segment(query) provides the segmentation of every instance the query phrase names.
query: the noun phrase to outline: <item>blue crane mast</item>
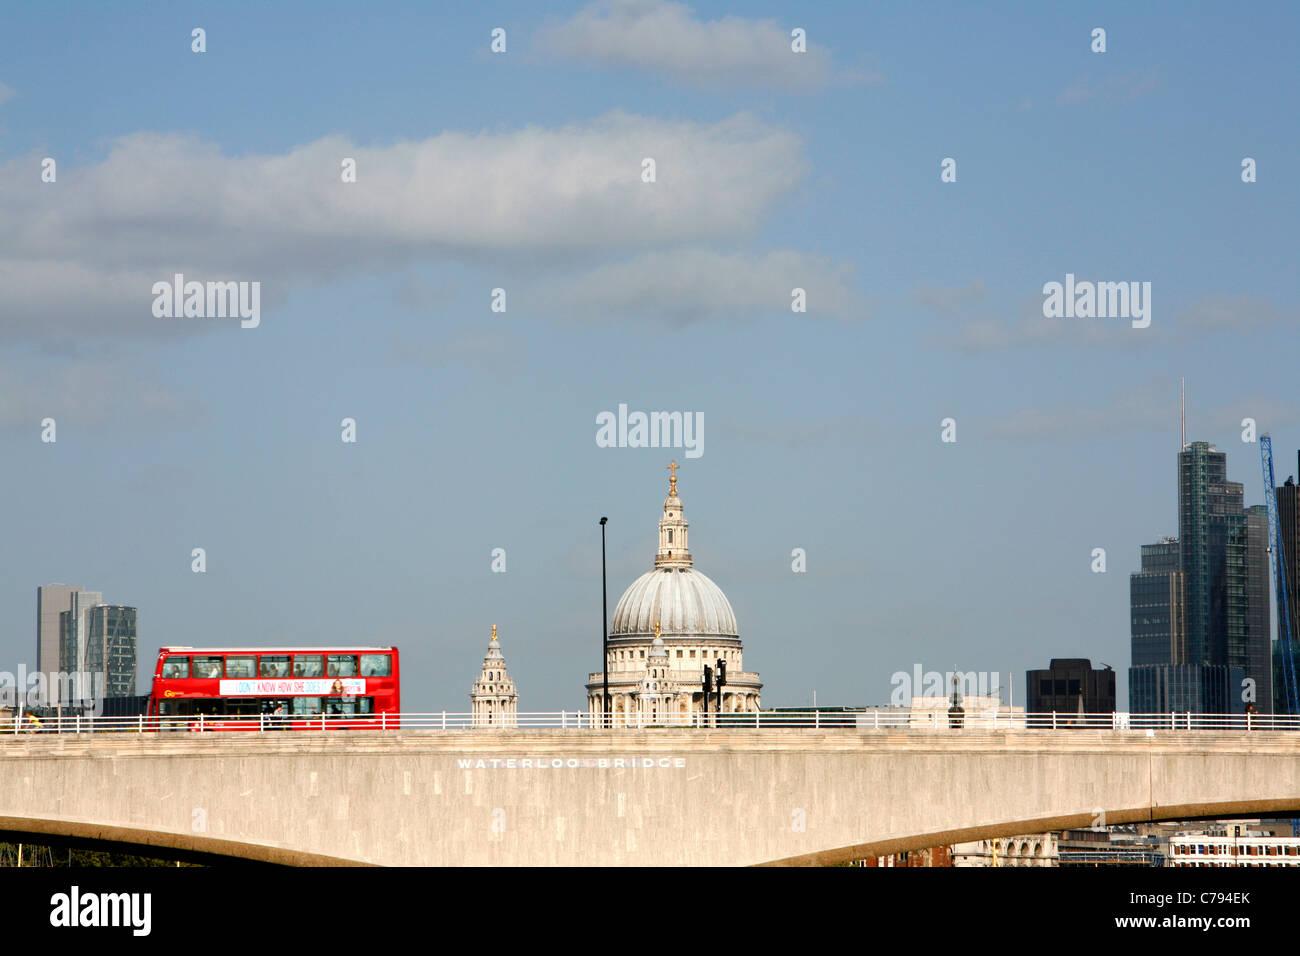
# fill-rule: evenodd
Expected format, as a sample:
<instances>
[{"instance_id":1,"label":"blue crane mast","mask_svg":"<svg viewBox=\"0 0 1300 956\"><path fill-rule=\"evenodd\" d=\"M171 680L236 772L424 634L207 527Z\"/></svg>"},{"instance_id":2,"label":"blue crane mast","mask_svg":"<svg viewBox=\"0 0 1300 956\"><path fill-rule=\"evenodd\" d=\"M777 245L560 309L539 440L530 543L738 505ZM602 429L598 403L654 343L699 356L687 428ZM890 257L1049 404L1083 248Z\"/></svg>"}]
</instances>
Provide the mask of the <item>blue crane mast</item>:
<instances>
[{"instance_id":1,"label":"blue crane mast","mask_svg":"<svg viewBox=\"0 0 1300 956\"><path fill-rule=\"evenodd\" d=\"M1283 668L1286 713L1290 715L1300 715L1300 690L1297 686L1293 655L1287 580L1278 511L1271 442L1271 437L1266 434L1260 437L1261 453L1270 542L1274 557L1275 587L1278 594L1282 620L1279 630Z\"/></svg>"}]
</instances>

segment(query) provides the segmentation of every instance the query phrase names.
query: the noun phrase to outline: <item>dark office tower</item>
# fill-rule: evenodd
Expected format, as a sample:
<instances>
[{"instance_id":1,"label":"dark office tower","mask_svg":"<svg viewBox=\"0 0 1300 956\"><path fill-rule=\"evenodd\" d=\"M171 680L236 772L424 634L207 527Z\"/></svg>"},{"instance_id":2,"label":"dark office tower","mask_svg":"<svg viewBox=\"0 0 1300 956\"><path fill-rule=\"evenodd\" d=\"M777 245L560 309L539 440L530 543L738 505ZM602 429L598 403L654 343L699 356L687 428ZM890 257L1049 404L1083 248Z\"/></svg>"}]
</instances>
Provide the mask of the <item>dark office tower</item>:
<instances>
[{"instance_id":1,"label":"dark office tower","mask_svg":"<svg viewBox=\"0 0 1300 956\"><path fill-rule=\"evenodd\" d=\"M1300 641L1300 489L1293 476L1288 476L1283 485L1276 489L1279 527L1288 585L1287 596L1290 613L1290 628L1292 641ZM1282 610L1279 594L1278 612L1280 621Z\"/></svg>"},{"instance_id":2,"label":"dark office tower","mask_svg":"<svg viewBox=\"0 0 1300 956\"><path fill-rule=\"evenodd\" d=\"M1270 582L1267 508L1263 505L1254 505L1246 510L1245 625L1244 655L1238 656L1230 653L1226 664L1230 667L1242 666L1247 676L1256 679L1254 708L1260 713L1273 713L1273 685Z\"/></svg>"},{"instance_id":3,"label":"dark office tower","mask_svg":"<svg viewBox=\"0 0 1300 956\"><path fill-rule=\"evenodd\" d=\"M1069 716L1081 712L1091 715L1113 713L1116 709L1115 673L1109 666L1094 670L1089 659L1050 659L1049 669L1026 671L1026 713L1039 714L1056 713Z\"/></svg>"},{"instance_id":4,"label":"dark office tower","mask_svg":"<svg viewBox=\"0 0 1300 956\"><path fill-rule=\"evenodd\" d=\"M1290 632L1294 650L1300 643L1300 487L1296 483L1295 476L1288 476L1282 486L1276 489L1279 527L1288 586L1286 594L1289 608ZM1275 712L1286 713L1285 683L1280 669L1282 665L1281 648L1283 609L1280 589L1276 596L1279 621L1279 641L1275 651L1274 684Z\"/></svg>"},{"instance_id":5,"label":"dark office tower","mask_svg":"<svg viewBox=\"0 0 1300 956\"><path fill-rule=\"evenodd\" d=\"M1180 664L1186 661L1185 578L1180 569L1180 548L1177 540L1166 538L1155 544L1143 545L1141 549L1141 571L1130 575L1131 645L1133 666L1160 664Z\"/></svg>"}]
</instances>

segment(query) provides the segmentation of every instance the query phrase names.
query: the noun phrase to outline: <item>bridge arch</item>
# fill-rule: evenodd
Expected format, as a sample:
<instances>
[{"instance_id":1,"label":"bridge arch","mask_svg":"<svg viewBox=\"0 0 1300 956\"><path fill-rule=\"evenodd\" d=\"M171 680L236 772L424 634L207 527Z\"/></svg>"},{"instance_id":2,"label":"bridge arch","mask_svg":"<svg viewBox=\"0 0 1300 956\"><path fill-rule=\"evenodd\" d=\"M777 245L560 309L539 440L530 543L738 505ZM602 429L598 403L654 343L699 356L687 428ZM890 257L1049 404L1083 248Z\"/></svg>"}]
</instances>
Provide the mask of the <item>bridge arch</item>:
<instances>
[{"instance_id":1,"label":"bridge arch","mask_svg":"<svg viewBox=\"0 0 1300 956\"><path fill-rule=\"evenodd\" d=\"M1094 826L1097 818L1094 812L998 823L839 847L766 862L762 866L831 866L862 859L955 844L1033 835L1069 829L1084 829ZM1168 822L1300 815L1300 795L1290 799L1241 800L1162 807L1158 809L1136 808L1105 810L1106 825ZM1025 840L1015 844L1020 854L1024 855ZM1038 851L1034 856L1042 856L1042 842L1035 842Z\"/></svg>"},{"instance_id":2,"label":"bridge arch","mask_svg":"<svg viewBox=\"0 0 1300 956\"><path fill-rule=\"evenodd\" d=\"M66 848L95 850L211 865L262 864L289 866L358 866L355 861L292 849L210 837L202 834L176 834L138 827L115 826L67 820L0 816L0 842L19 843Z\"/></svg>"}]
</instances>

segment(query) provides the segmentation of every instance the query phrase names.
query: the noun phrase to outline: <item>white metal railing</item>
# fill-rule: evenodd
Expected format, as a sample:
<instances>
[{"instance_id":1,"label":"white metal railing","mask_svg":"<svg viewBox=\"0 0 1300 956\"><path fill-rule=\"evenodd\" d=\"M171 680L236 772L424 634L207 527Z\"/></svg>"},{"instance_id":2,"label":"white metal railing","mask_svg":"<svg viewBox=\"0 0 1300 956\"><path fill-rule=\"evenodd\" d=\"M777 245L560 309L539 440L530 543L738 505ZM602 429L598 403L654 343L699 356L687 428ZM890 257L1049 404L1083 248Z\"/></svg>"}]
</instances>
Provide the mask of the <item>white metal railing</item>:
<instances>
[{"instance_id":1,"label":"white metal railing","mask_svg":"<svg viewBox=\"0 0 1300 956\"><path fill-rule=\"evenodd\" d=\"M106 717L89 715L33 718L26 715L0 718L0 736L36 733L118 733L239 731L262 733L350 730L389 731L497 731L505 729L617 730L671 728L778 730L791 729L874 731L1146 731L1300 731L1300 716L1244 714L1217 715L1176 712L1161 714L1107 713L1026 713L1004 709L950 715L947 711L892 709L824 710L675 715L652 718L641 714L602 716L580 711L513 714L507 727L469 713L444 712L358 715L155 716Z\"/></svg>"}]
</instances>

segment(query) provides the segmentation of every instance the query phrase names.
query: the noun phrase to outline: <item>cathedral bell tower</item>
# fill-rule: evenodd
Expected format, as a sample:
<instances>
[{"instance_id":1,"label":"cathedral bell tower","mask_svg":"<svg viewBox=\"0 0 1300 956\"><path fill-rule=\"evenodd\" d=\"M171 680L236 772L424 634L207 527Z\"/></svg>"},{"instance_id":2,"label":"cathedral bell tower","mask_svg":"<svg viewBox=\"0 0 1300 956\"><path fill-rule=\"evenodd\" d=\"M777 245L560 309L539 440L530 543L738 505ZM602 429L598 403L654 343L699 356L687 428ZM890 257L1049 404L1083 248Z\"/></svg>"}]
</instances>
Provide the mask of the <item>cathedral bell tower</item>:
<instances>
[{"instance_id":1,"label":"cathedral bell tower","mask_svg":"<svg viewBox=\"0 0 1300 956\"><path fill-rule=\"evenodd\" d=\"M513 680L507 673L506 662L500 650L497 634L497 626L493 625L489 649L484 659L482 671L471 692L472 725L513 728L517 726L517 703L518 697Z\"/></svg>"},{"instance_id":2,"label":"cathedral bell tower","mask_svg":"<svg viewBox=\"0 0 1300 956\"><path fill-rule=\"evenodd\" d=\"M676 471L679 467L674 460L668 468L670 472L670 489L663 508L664 513L659 523L659 542L654 564L655 568L689 567L693 564L688 545L688 525L685 519L681 501L678 496Z\"/></svg>"}]
</instances>

